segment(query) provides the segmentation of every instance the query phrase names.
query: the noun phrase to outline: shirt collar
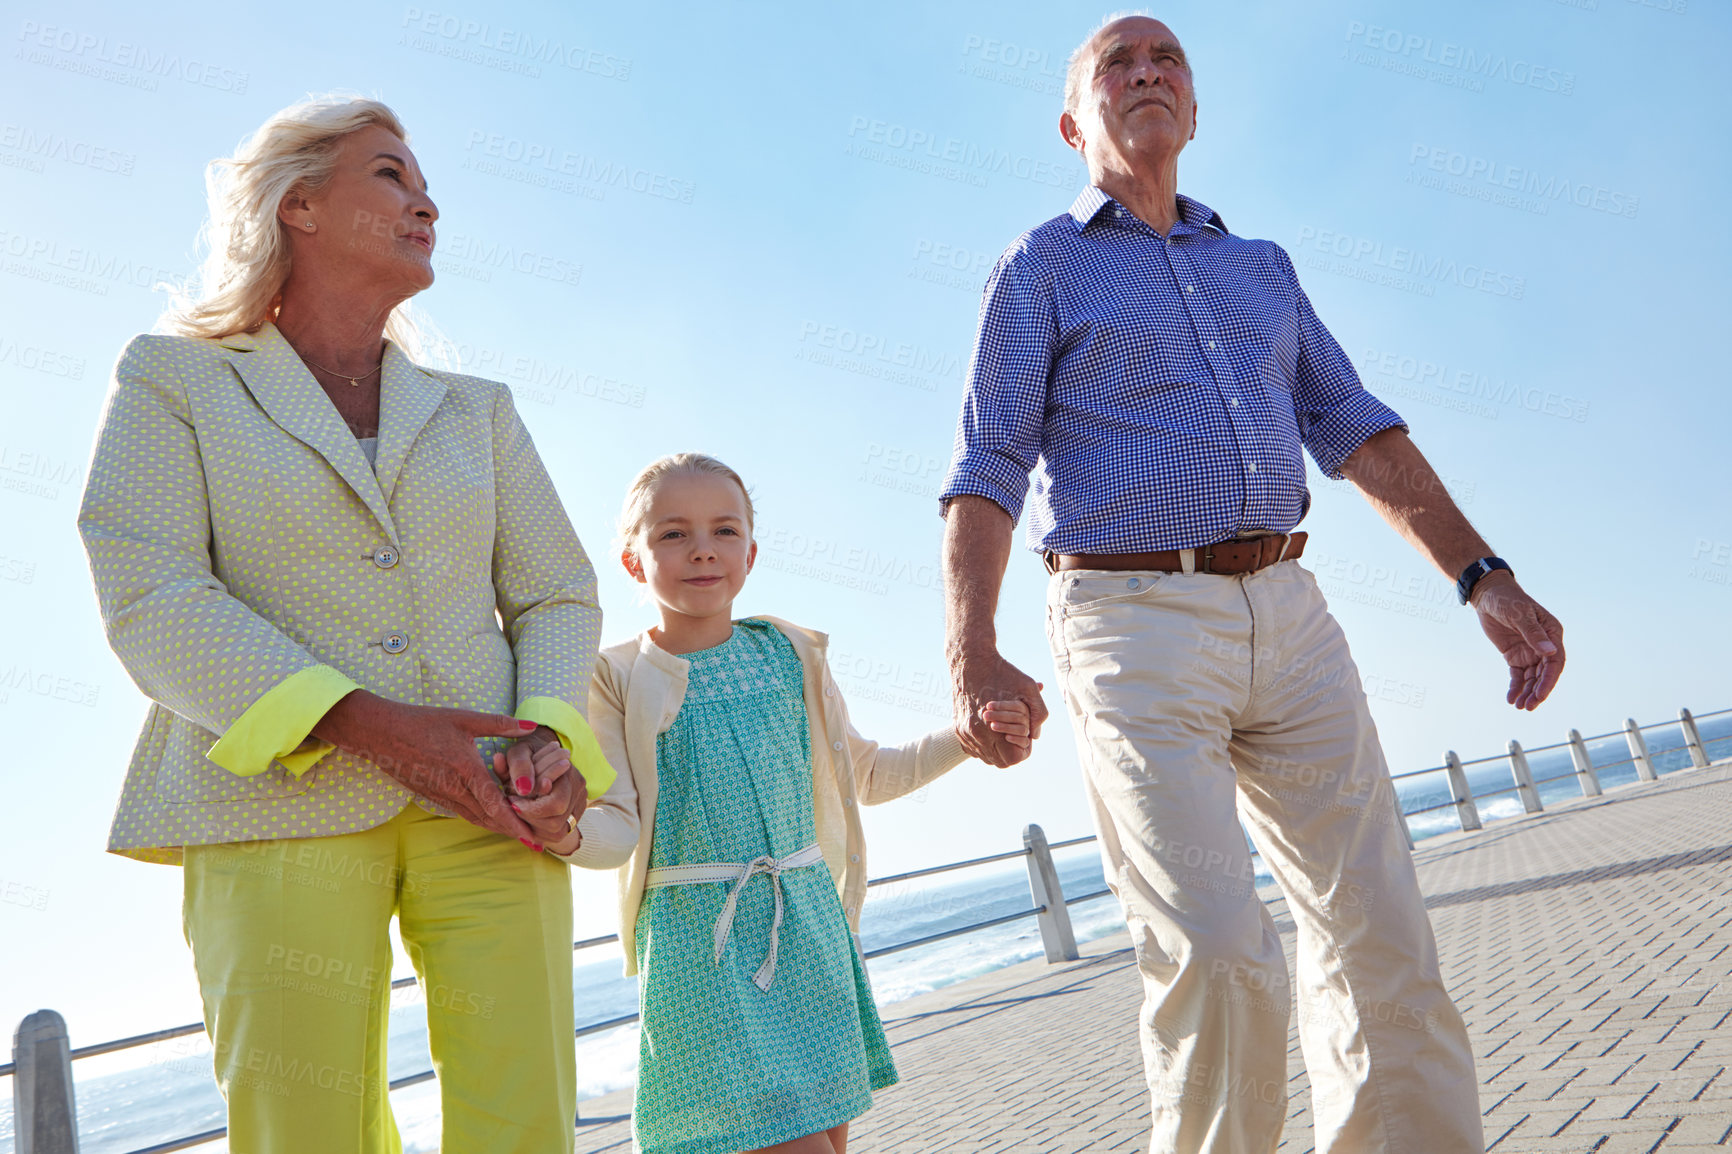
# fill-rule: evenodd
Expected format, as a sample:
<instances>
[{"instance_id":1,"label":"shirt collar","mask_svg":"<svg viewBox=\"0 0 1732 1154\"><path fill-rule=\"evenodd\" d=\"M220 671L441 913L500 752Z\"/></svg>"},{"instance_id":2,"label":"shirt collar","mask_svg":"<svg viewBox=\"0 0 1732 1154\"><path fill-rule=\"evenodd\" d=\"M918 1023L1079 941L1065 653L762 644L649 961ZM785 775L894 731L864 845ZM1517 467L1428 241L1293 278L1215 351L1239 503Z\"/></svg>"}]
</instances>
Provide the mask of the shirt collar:
<instances>
[{"instance_id":1,"label":"shirt collar","mask_svg":"<svg viewBox=\"0 0 1732 1154\"><path fill-rule=\"evenodd\" d=\"M1090 185L1081 192L1071 206L1070 212L1079 232L1084 231L1106 206L1112 205L1116 211L1130 216L1129 210L1096 186ZM1179 210L1179 221L1174 231L1199 231L1205 227L1214 227L1224 234L1229 231L1220 215L1199 201L1178 193L1176 199Z\"/></svg>"}]
</instances>

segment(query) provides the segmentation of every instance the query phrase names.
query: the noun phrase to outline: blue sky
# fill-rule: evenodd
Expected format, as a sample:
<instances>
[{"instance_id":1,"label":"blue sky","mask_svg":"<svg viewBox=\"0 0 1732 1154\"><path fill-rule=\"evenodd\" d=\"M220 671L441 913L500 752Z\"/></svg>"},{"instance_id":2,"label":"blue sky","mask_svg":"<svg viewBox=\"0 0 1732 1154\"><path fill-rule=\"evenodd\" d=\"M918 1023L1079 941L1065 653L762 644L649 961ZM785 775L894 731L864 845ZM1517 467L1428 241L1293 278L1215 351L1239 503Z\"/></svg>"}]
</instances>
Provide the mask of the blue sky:
<instances>
[{"instance_id":1,"label":"blue sky","mask_svg":"<svg viewBox=\"0 0 1732 1154\"><path fill-rule=\"evenodd\" d=\"M890 741L945 724L935 510L982 281L993 258L1022 231L1065 210L1085 176L1056 133L1064 57L1103 13L1074 3L833 6L303 5L294 9L6 2L0 36L0 727L12 756L0 826L0 1020L53 1005L83 1043L197 1016L196 994L179 926L179 871L106 857L100 849L144 703L105 647L72 520L109 368L130 335L151 328L165 301L149 285L190 271L204 204L201 171L275 110L309 92L345 89L385 98L401 113L442 210L438 283L420 301L477 372L510 382L600 574L611 642L652 619L612 559L613 519L629 476L655 455L688 448L721 455L756 488L761 562L738 606L825 628L859 728ZM1160 11L1189 48L1201 101L1200 133L1181 163L1181 189L1216 208L1234 230L1287 245L1317 308L1374 389L1397 408L1483 533L1566 625L1571 664L1552 701L1532 716L1505 707L1501 665L1449 588L1347 488L1315 479L1309 556L1353 642L1394 771L1585 731L1732 705L1721 646L1732 631L1732 515L1725 482L1726 374L1717 333L1728 302L1726 12L1697 0L1527 0L1173 4ZM1057 839L1089 832L1070 735L1061 716L1028 763L1008 772L967 765L913 799L867 813L875 874L1012 848L1029 820ZM1038 561L1019 552L1006 585L999 629L1007 655L1049 683ZM606 932L608 878L579 878L579 925Z\"/></svg>"}]
</instances>

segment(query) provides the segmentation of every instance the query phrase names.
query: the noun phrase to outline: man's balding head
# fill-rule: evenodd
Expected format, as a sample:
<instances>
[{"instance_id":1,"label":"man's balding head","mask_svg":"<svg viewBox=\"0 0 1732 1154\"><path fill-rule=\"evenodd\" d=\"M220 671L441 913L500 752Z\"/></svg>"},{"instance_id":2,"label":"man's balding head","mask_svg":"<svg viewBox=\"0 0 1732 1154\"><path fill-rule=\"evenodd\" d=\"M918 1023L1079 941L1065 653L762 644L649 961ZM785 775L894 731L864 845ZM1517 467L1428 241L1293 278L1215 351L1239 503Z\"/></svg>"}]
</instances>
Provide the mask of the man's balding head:
<instances>
[{"instance_id":1,"label":"man's balding head","mask_svg":"<svg viewBox=\"0 0 1732 1154\"><path fill-rule=\"evenodd\" d=\"M1159 35L1178 51L1180 59L1184 60L1183 50L1171 29L1147 12L1117 12L1108 16L1078 47L1069 58L1064 91L1064 111L1076 117L1082 97L1089 89L1097 54L1103 47L1110 48L1113 41L1132 31L1157 30ZM1187 59L1184 64L1189 73L1189 64Z\"/></svg>"},{"instance_id":2,"label":"man's balding head","mask_svg":"<svg viewBox=\"0 0 1732 1154\"><path fill-rule=\"evenodd\" d=\"M1083 157L1095 184L1111 179L1107 173L1168 172L1162 181L1173 184L1177 157L1196 132L1197 108L1190 64L1175 34L1163 23L1145 14L1110 17L1080 46L1072 58L1067 76L1066 107L1058 125L1065 141Z\"/></svg>"}]
</instances>

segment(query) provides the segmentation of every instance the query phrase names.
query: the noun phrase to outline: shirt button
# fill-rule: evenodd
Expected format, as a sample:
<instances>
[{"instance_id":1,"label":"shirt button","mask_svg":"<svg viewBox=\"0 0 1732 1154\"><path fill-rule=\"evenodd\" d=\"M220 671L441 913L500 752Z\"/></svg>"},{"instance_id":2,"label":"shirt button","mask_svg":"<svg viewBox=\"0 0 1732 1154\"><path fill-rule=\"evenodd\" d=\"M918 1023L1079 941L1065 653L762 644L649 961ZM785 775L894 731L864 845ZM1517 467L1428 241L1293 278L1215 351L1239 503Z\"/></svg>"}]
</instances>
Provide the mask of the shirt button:
<instances>
[{"instance_id":1,"label":"shirt button","mask_svg":"<svg viewBox=\"0 0 1732 1154\"><path fill-rule=\"evenodd\" d=\"M853 863L857 863L861 860L858 854L853 854L855 855L850 855L850 861Z\"/></svg>"},{"instance_id":2,"label":"shirt button","mask_svg":"<svg viewBox=\"0 0 1732 1154\"><path fill-rule=\"evenodd\" d=\"M1214 351L1217 347L1217 342L1212 339L1209 343L1209 348Z\"/></svg>"},{"instance_id":3,"label":"shirt button","mask_svg":"<svg viewBox=\"0 0 1732 1154\"><path fill-rule=\"evenodd\" d=\"M395 566L400 558L398 553L392 546L382 546L373 553L373 560L376 566L382 569L388 569Z\"/></svg>"},{"instance_id":4,"label":"shirt button","mask_svg":"<svg viewBox=\"0 0 1732 1154\"><path fill-rule=\"evenodd\" d=\"M1140 579L1134 577L1127 580L1127 587L1132 590L1137 589L1140 585Z\"/></svg>"},{"instance_id":5,"label":"shirt button","mask_svg":"<svg viewBox=\"0 0 1732 1154\"><path fill-rule=\"evenodd\" d=\"M388 636L383 640L382 645L385 652L395 654L403 652L408 646L408 640L404 635L395 633Z\"/></svg>"},{"instance_id":6,"label":"shirt button","mask_svg":"<svg viewBox=\"0 0 1732 1154\"><path fill-rule=\"evenodd\" d=\"M833 750L840 752L843 748L843 743L840 741L835 741L832 745Z\"/></svg>"},{"instance_id":7,"label":"shirt button","mask_svg":"<svg viewBox=\"0 0 1732 1154\"><path fill-rule=\"evenodd\" d=\"M1257 466L1254 462L1249 464L1248 465L1248 471L1253 474L1257 472Z\"/></svg>"},{"instance_id":8,"label":"shirt button","mask_svg":"<svg viewBox=\"0 0 1732 1154\"><path fill-rule=\"evenodd\" d=\"M1230 398L1229 403L1230 407L1238 407L1239 403L1238 398Z\"/></svg>"},{"instance_id":9,"label":"shirt button","mask_svg":"<svg viewBox=\"0 0 1732 1154\"><path fill-rule=\"evenodd\" d=\"M826 686L824 690L824 694L826 697L830 697L834 695L834 687Z\"/></svg>"},{"instance_id":10,"label":"shirt button","mask_svg":"<svg viewBox=\"0 0 1732 1154\"><path fill-rule=\"evenodd\" d=\"M843 797L843 803L844 807L852 807L854 803L853 797Z\"/></svg>"},{"instance_id":11,"label":"shirt button","mask_svg":"<svg viewBox=\"0 0 1732 1154\"><path fill-rule=\"evenodd\" d=\"M1186 285L1186 293L1194 293L1194 285Z\"/></svg>"}]
</instances>

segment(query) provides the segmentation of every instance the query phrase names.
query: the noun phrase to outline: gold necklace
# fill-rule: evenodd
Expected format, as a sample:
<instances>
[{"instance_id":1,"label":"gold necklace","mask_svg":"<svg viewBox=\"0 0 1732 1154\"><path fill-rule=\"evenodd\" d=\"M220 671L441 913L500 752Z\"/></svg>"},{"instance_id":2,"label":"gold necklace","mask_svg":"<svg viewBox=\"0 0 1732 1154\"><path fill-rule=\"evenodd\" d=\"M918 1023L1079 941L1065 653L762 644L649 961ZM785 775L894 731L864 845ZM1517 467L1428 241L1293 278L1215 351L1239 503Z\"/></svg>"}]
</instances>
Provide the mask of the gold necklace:
<instances>
[{"instance_id":1,"label":"gold necklace","mask_svg":"<svg viewBox=\"0 0 1732 1154\"><path fill-rule=\"evenodd\" d=\"M352 387L359 387L362 381L379 372L382 368L382 361L372 370L357 377L352 377L347 374L318 365L297 351L297 355L309 366L323 371L329 375L348 380Z\"/></svg>"}]
</instances>

